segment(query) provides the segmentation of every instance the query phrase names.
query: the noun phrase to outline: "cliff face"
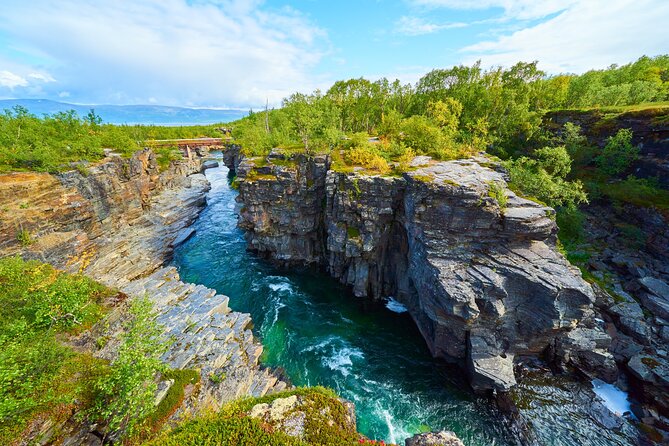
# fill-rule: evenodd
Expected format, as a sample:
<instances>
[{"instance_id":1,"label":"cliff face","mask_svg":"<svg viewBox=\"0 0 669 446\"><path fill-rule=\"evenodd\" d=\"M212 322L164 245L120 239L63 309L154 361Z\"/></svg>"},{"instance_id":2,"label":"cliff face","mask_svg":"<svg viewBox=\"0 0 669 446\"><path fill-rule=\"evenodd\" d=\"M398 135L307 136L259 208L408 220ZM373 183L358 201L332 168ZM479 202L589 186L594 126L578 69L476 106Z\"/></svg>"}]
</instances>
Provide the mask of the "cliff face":
<instances>
[{"instance_id":1,"label":"cliff face","mask_svg":"<svg viewBox=\"0 0 669 446\"><path fill-rule=\"evenodd\" d=\"M517 196L507 188L502 174L487 167L484 159L444 162L416 159L426 164L400 177L383 177L357 173L349 174L328 170L328 158L309 159L301 157L273 162L280 155L272 154L267 160L241 159L236 155L229 155L229 166L236 169L241 203L240 226L246 229L249 247L282 263L319 263L332 275L351 287L357 296L393 297L406 305L435 356L467 365L474 388L508 390L514 383L513 362L516 355L538 355L551 345L559 334L591 319L594 296L591 288L555 249L556 228L552 210ZM495 183L506 197L505 207L490 195ZM606 353L601 361L613 361Z\"/></svg>"},{"instance_id":2,"label":"cliff face","mask_svg":"<svg viewBox=\"0 0 669 446\"><path fill-rule=\"evenodd\" d=\"M117 277L129 280L161 265L169 254L169 247L179 231L188 226L197 216L204 203L204 193L209 186L203 175L190 175L200 170L200 158L190 154L182 160L174 163L164 172L159 171L154 152L144 149L128 159L112 154L100 163L55 175L44 173L14 173L0 176L0 208L2 212L0 220L0 254L7 255L18 253L27 258L35 258L68 270L85 272L99 279L115 268ZM137 237L138 245L130 244L126 233L130 228L135 233L154 231L152 225L164 227L165 240L153 240L153 246L141 242L142 237ZM166 207L173 208L151 213L151 209Z\"/></svg>"},{"instance_id":3,"label":"cliff face","mask_svg":"<svg viewBox=\"0 0 669 446\"><path fill-rule=\"evenodd\" d=\"M127 159L112 155L98 164L56 175L33 173L13 173L0 176L0 256L17 254L46 261L69 271L81 272L133 298L147 296L167 337L171 340L163 359L171 368L200 370L201 381L175 410L171 419L219 408L223 403L245 396L259 396L286 388L286 384L258 364L262 348L252 334L250 315L231 311L228 307L228 298L202 286L181 282L177 271L172 267L160 268L171 256L173 248L193 233L189 227L204 207L209 183L201 172L201 158L189 153L163 172L159 170L153 152L144 150ZM126 300L118 304L102 322L71 342L97 356L111 360L115 358L124 324L128 317ZM65 444L102 444L93 426L83 426L74 418L69 422L75 428L61 429ZM33 433L46 443L58 431L47 418ZM158 403L166 394L173 381L163 381L156 399ZM226 376L224 380L213 380L210 376ZM97 339L106 340L100 348Z\"/></svg>"}]
</instances>

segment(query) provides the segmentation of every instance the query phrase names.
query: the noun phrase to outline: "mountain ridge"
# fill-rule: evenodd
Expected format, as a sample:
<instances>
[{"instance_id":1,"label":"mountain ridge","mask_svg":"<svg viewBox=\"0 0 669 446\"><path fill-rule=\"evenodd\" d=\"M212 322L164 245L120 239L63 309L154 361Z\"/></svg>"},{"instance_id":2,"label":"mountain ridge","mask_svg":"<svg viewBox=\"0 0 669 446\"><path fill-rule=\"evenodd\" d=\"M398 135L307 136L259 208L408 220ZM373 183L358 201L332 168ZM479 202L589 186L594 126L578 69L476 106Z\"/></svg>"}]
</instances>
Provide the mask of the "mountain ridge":
<instances>
[{"instance_id":1,"label":"mountain ridge","mask_svg":"<svg viewBox=\"0 0 669 446\"><path fill-rule=\"evenodd\" d=\"M237 109L191 108L187 107L156 105L122 105L100 104L95 105L79 104L74 104L46 99L0 99L0 110L10 109L18 105L26 108L32 113L38 116L71 110L75 110L81 117L93 109L101 117L105 123L117 124L192 125L221 123L233 121L242 117L246 114L247 110Z\"/></svg>"}]
</instances>

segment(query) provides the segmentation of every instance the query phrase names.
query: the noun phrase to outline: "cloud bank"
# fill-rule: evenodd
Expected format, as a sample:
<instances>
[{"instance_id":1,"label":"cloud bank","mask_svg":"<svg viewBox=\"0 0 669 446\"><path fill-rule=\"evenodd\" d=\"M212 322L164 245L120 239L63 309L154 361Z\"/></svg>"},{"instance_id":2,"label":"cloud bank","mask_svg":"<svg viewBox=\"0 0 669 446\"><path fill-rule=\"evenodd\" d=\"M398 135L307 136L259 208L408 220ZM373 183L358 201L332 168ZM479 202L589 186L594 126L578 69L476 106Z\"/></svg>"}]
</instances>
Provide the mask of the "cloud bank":
<instances>
[{"instance_id":1,"label":"cloud bank","mask_svg":"<svg viewBox=\"0 0 669 446\"><path fill-rule=\"evenodd\" d=\"M30 96L45 94L98 103L148 103L217 106L244 106L277 102L297 87L310 87L314 81L310 72L321 59L325 33L297 11L287 8L271 10L258 1L228 0L167 0L92 2L81 0L49 1L45 0L21 1L9 0L0 9L0 38L4 35L9 42L20 42L20 46L11 46L12 60L0 54L0 94Z\"/></svg>"}]
</instances>

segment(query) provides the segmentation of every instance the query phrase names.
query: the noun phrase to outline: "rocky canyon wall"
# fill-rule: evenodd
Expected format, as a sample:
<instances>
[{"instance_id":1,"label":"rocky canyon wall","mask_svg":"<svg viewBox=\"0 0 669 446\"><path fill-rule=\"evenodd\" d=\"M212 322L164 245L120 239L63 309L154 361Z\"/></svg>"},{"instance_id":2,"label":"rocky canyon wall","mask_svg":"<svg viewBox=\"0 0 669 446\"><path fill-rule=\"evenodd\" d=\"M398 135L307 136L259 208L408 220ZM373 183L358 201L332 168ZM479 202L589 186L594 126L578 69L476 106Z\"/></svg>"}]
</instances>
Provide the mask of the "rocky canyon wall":
<instances>
[{"instance_id":1,"label":"rocky canyon wall","mask_svg":"<svg viewBox=\"0 0 669 446\"><path fill-rule=\"evenodd\" d=\"M414 161L414 168L402 176L380 176L357 172L343 173L330 169L328 157L285 156L274 151L267 159L241 157L235 147L227 155L227 164L236 171L241 208L239 225L245 229L249 248L282 264L319 264L359 296L392 297L405 304L434 355L467 366L475 390L508 390L515 382L513 367L516 356L538 356L548 349L558 337L578 326L593 327L593 290L555 249L556 227L553 210L517 196L507 188L504 176L484 159L436 162L421 156ZM600 362L616 369L611 356L603 350ZM501 204L491 191L498 187L506 197Z\"/></svg>"}]
</instances>

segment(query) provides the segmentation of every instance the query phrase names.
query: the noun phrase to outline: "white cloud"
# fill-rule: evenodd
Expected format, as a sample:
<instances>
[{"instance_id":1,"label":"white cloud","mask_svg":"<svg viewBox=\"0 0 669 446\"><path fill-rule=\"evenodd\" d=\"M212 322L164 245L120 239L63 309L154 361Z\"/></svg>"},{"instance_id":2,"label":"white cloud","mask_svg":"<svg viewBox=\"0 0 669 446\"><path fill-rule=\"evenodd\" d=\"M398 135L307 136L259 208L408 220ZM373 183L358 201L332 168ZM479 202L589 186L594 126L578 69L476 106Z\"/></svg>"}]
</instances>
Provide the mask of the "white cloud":
<instances>
[{"instance_id":1,"label":"white cloud","mask_svg":"<svg viewBox=\"0 0 669 446\"><path fill-rule=\"evenodd\" d=\"M261 1L229 0L164 0L97 2L82 0L68 0L57 2L46 0L5 0L0 11L0 30L15 43L19 41L26 60L45 61L39 66L34 63L32 79L53 84L54 94L67 89L73 100L96 102L141 103L153 98L160 103L226 106L264 104L267 97L275 104L294 89L311 89L313 76L309 73L323 55L324 32L299 13L291 9L272 10L264 7Z\"/></svg>"},{"instance_id":2,"label":"white cloud","mask_svg":"<svg viewBox=\"0 0 669 446\"><path fill-rule=\"evenodd\" d=\"M460 22L440 24L432 23L425 21L423 18L403 16L396 24L396 32L404 35L415 36L434 33L446 29L450 29L467 27L468 24Z\"/></svg>"},{"instance_id":3,"label":"white cloud","mask_svg":"<svg viewBox=\"0 0 669 446\"><path fill-rule=\"evenodd\" d=\"M564 10L574 4L579 2L579 0L410 0L411 3L417 6L422 6L436 8L442 7L445 8L463 10L484 10L494 8L499 8L503 10L506 17L521 20L538 19Z\"/></svg>"},{"instance_id":4,"label":"white cloud","mask_svg":"<svg viewBox=\"0 0 669 446\"><path fill-rule=\"evenodd\" d=\"M28 74L28 78L29 78L46 83L56 82L56 81L50 74L46 73L33 73L35 72Z\"/></svg>"},{"instance_id":5,"label":"white cloud","mask_svg":"<svg viewBox=\"0 0 669 446\"><path fill-rule=\"evenodd\" d=\"M0 73L0 87L5 87L11 90L15 89L17 87L23 87L28 86L28 82L25 78L14 73L3 69Z\"/></svg>"},{"instance_id":6,"label":"white cloud","mask_svg":"<svg viewBox=\"0 0 669 446\"><path fill-rule=\"evenodd\" d=\"M481 42L464 48L463 52L468 54L466 62L482 59L484 65L510 65L518 61L529 61L538 60L540 67L552 73L565 72L581 72L594 68L603 68L613 63L627 63L643 55L656 55L666 52L669 39L669 2L662 0L589 0L576 3L558 15L538 24L501 36L495 40Z\"/></svg>"}]
</instances>

